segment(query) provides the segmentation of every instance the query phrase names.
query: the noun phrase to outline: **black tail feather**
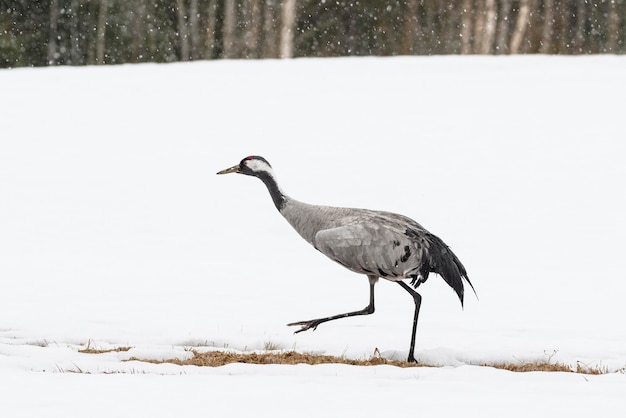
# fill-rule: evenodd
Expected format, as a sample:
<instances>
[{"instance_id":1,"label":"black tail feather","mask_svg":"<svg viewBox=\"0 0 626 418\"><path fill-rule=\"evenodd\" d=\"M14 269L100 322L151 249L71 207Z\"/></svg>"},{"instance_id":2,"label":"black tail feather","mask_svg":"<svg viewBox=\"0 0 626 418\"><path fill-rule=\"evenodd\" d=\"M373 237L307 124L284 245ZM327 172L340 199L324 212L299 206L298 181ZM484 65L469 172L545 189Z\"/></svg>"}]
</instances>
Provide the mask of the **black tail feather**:
<instances>
[{"instance_id":1,"label":"black tail feather","mask_svg":"<svg viewBox=\"0 0 626 418\"><path fill-rule=\"evenodd\" d=\"M426 238L430 245L426 255L427 255L429 263L427 268L431 272L439 274L457 294L462 306L464 301L464 288L463 279L469 284L476 296L476 292L473 285L469 279L465 268L459 259L445 243L438 237L427 232Z\"/></svg>"}]
</instances>

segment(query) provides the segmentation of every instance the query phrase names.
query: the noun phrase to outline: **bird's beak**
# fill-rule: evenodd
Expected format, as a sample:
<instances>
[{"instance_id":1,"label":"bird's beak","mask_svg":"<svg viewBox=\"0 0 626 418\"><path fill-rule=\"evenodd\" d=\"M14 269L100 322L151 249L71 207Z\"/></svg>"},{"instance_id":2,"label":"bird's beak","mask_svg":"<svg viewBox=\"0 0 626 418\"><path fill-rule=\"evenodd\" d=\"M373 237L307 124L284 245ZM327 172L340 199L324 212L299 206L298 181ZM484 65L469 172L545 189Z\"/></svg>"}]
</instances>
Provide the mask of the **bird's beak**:
<instances>
[{"instance_id":1,"label":"bird's beak","mask_svg":"<svg viewBox=\"0 0 626 418\"><path fill-rule=\"evenodd\" d=\"M239 165L235 165L235 166L222 170L216 173L219 175L233 173L239 173Z\"/></svg>"}]
</instances>

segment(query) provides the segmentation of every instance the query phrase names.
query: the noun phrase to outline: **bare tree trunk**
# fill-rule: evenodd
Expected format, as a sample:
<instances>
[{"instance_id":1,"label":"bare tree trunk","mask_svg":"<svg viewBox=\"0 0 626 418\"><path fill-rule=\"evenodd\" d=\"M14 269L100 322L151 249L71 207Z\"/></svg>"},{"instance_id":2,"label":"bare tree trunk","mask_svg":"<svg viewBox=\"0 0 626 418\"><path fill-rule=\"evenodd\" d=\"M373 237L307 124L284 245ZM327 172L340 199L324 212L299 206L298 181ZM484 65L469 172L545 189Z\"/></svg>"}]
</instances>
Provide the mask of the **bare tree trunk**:
<instances>
[{"instance_id":1,"label":"bare tree trunk","mask_svg":"<svg viewBox=\"0 0 626 418\"><path fill-rule=\"evenodd\" d=\"M512 36L510 44L510 54L517 54L520 52L520 48L525 35L529 20L530 14L530 0L520 0L520 7L516 21L515 27Z\"/></svg>"},{"instance_id":2,"label":"bare tree trunk","mask_svg":"<svg viewBox=\"0 0 626 418\"><path fill-rule=\"evenodd\" d=\"M280 58L292 58L294 53L294 37L296 17L296 0L284 0L282 11L280 45L280 50L279 54Z\"/></svg>"},{"instance_id":3,"label":"bare tree trunk","mask_svg":"<svg viewBox=\"0 0 626 418\"><path fill-rule=\"evenodd\" d=\"M619 0L613 0L609 2L609 14L608 19L607 38L606 45L603 52L606 53L615 53L619 37L619 30L621 21L621 17L618 8L617 4Z\"/></svg>"},{"instance_id":4,"label":"bare tree trunk","mask_svg":"<svg viewBox=\"0 0 626 418\"><path fill-rule=\"evenodd\" d=\"M574 38L575 48L575 53L584 53L585 34L586 12L586 6L587 0L578 0L576 10L576 29Z\"/></svg>"},{"instance_id":5,"label":"bare tree trunk","mask_svg":"<svg viewBox=\"0 0 626 418\"><path fill-rule=\"evenodd\" d=\"M554 10L554 0L544 0L543 18L544 20L543 24L541 42L540 53L544 54L548 54L553 51L552 47L553 37L553 26L555 25Z\"/></svg>"},{"instance_id":6,"label":"bare tree trunk","mask_svg":"<svg viewBox=\"0 0 626 418\"><path fill-rule=\"evenodd\" d=\"M433 54L438 46L441 39L437 32L436 25L439 19L438 12L437 3L442 3L438 0L431 0L424 3L425 7L424 12L425 12L423 21L419 22L421 27L423 28L423 42L426 54ZM389 33L388 28L381 24L379 27L381 31L380 35L380 39L384 39L385 34ZM386 41L382 43L389 49ZM388 51L385 55L389 55Z\"/></svg>"},{"instance_id":7,"label":"bare tree trunk","mask_svg":"<svg viewBox=\"0 0 626 418\"><path fill-rule=\"evenodd\" d=\"M496 54L508 54L508 40L509 36L511 15L512 7L512 0L501 0L501 12L498 17L498 23L496 45Z\"/></svg>"},{"instance_id":8,"label":"bare tree trunk","mask_svg":"<svg viewBox=\"0 0 626 418\"><path fill-rule=\"evenodd\" d=\"M101 65L105 63L106 32L106 28L108 15L109 0L100 0L100 5L98 15L96 45L96 64Z\"/></svg>"},{"instance_id":9,"label":"bare tree trunk","mask_svg":"<svg viewBox=\"0 0 626 418\"><path fill-rule=\"evenodd\" d=\"M206 31L206 57L210 59L216 57L216 47L217 17L217 7L216 0L209 0L207 9L208 9L207 15L208 17L208 21Z\"/></svg>"},{"instance_id":10,"label":"bare tree trunk","mask_svg":"<svg viewBox=\"0 0 626 418\"><path fill-rule=\"evenodd\" d=\"M554 4L555 10L555 18L556 22L553 41L555 48L554 52L562 54L571 53L571 41L572 43L570 20L571 10L569 10L570 2L562 2L557 0Z\"/></svg>"},{"instance_id":11,"label":"bare tree trunk","mask_svg":"<svg viewBox=\"0 0 626 418\"><path fill-rule=\"evenodd\" d=\"M404 35L400 53L404 55L409 55L414 53L414 48L418 27L418 18L417 14L418 12L419 0L407 0L407 10L404 21Z\"/></svg>"},{"instance_id":12,"label":"bare tree trunk","mask_svg":"<svg viewBox=\"0 0 626 418\"><path fill-rule=\"evenodd\" d=\"M192 60L201 59L202 55L199 19L198 0L190 0L188 25L189 27L189 35L191 46L190 57Z\"/></svg>"},{"instance_id":13,"label":"bare tree trunk","mask_svg":"<svg viewBox=\"0 0 626 418\"><path fill-rule=\"evenodd\" d=\"M491 54L493 51L493 46L495 37L496 21L496 7L495 0L485 0L484 18L485 20L480 53L483 54Z\"/></svg>"},{"instance_id":14,"label":"bare tree trunk","mask_svg":"<svg viewBox=\"0 0 626 418\"><path fill-rule=\"evenodd\" d=\"M263 21L263 46L261 56L264 58L274 58L278 57L278 43L276 34L277 32L277 27L276 23L278 12L278 8L276 4L276 0L265 0L264 16Z\"/></svg>"},{"instance_id":15,"label":"bare tree trunk","mask_svg":"<svg viewBox=\"0 0 626 418\"><path fill-rule=\"evenodd\" d=\"M71 0L71 12L70 35L70 45L71 50L70 55L72 65L77 65L81 63L81 58L79 36L80 36L79 29L79 19L78 15L79 1L77 0Z\"/></svg>"},{"instance_id":16,"label":"bare tree trunk","mask_svg":"<svg viewBox=\"0 0 626 418\"><path fill-rule=\"evenodd\" d=\"M256 9L256 13L254 29L255 35L255 54L256 58L262 58L264 42L264 32L265 5L265 0L255 0Z\"/></svg>"},{"instance_id":17,"label":"bare tree trunk","mask_svg":"<svg viewBox=\"0 0 626 418\"><path fill-rule=\"evenodd\" d=\"M184 0L176 0L177 21L178 31L178 36L180 44L180 61L188 61L190 56L189 41L188 31L187 24L187 16L185 8Z\"/></svg>"},{"instance_id":18,"label":"bare tree trunk","mask_svg":"<svg viewBox=\"0 0 626 418\"><path fill-rule=\"evenodd\" d=\"M131 44L132 55L131 62L141 62L143 59L145 44L145 30L144 21L146 14L146 9L145 0L134 0L135 8L133 13L132 26L132 46Z\"/></svg>"},{"instance_id":19,"label":"bare tree trunk","mask_svg":"<svg viewBox=\"0 0 626 418\"><path fill-rule=\"evenodd\" d=\"M473 13L472 8L473 4L472 0L463 0L462 7L461 32L461 54L470 54L472 51L472 38L473 28L472 24L473 18L472 20Z\"/></svg>"},{"instance_id":20,"label":"bare tree trunk","mask_svg":"<svg viewBox=\"0 0 626 418\"><path fill-rule=\"evenodd\" d=\"M245 50L245 56L249 58L258 58L260 50L262 34L261 27L262 29L262 8L259 0L248 0L247 14L248 18L246 20L244 40Z\"/></svg>"},{"instance_id":21,"label":"bare tree trunk","mask_svg":"<svg viewBox=\"0 0 626 418\"><path fill-rule=\"evenodd\" d=\"M56 63L58 28L58 0L50 0L49 26L50 32L49 31L48 50L48 65L55 65Z\"/></svg>"},{"instance_id":22,"label":"bare tree trunk","mask_svg":"<svg viewBox=\"0 0 626 418\"><path fill-rule=\"evenodd\" d=\"M484 35L485 15L485 0L477 0L478 5L475 7L474 16L473 46L472 51L474 53L478 53L482 44L482 40Z\"/></svg>"},{"instance_id":23,"label":"bare tree trunk","mask_svg":"<svg viewBox=\"0 0 626 418\"><path fill-rule=\"evenodd\" d=\"M236 58L236 53L235 49L236 41L235 43L236 26L237 22L236 17L236 0L225 0L225 4L223 28L223 36L224 58Z\"/></svg>"},{"instance_id":24,"label":"bare tree trunk","mask_svg":"<svg viewBox=\"0 0 626 418\"><path fill-rule=\"evenodd\" d=\"M441 29L445 35L442 39L443 45L442 53L459 54L461 45L458 41L460 38L459 28L461 28L462 14L462 6L460 2L455 2L446 8L443 16ZM417 47L415 53L419 53Z\"/></svg>"}]
</instances>

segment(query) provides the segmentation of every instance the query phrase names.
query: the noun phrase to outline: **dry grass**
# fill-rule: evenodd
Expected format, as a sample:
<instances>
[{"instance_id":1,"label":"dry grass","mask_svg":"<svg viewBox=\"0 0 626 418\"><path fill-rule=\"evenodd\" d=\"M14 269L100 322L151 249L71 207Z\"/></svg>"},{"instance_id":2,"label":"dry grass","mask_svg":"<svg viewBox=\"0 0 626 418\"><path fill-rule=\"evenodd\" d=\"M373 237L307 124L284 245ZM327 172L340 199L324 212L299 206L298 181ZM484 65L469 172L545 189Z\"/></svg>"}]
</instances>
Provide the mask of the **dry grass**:
<instances>
[{"instance_id":1,"label":"dry grass","mask_svg":"<svg viewBox=\"0 0 626 418\"><path fill-rule=\"evenodd\" d=\"M114 352L124 352L129 351L132 347L125 346L112 348L108 349L97 349L91 345L95 345L94 341L90 338L87 343L86 348L77 350L79 353L92 354L100 354Z\"/></svg>"},{"instance_id":2,"label":"dry grass","mask_svg":"<svg viewBox=\"0 0 626 418\"><path fill-rule=\"evenodd\" d=\"M571 372L573 371L571 367L567 365L559 363L539 362L528 362L524 363L506 363L484 364L480 366L484 366L516 372L533 372L537 371L544 372Z\"/></svg>"},{"instance_id":3,"label":"dry grass","mask_svg":"<svg viewBox=\"0 0 626 418\"><path fill-rule=\"evenodd\" d=\"M609 372L608 368L606 367L594 366L589 366L584 364L580 362L577 362L576 373L588 374L595 375L604 374L608 374Z\"/></svg>"},{"instance_id":4,"label":"dry grass","mask_svg":"<svg viewBox=\"0 0 626 418\"><path fill-rule=\"evenodd\" d=\"M589 366L578 361L575 369L569 365L557 362L556 363L537 361L536 362L516 363L481 364L481 366L486 366L516 372L563 372L584 374L593 375L605 374L609 372L607 367Z\"/></svg>"},{"instance_id":5,"label":"dry grass","mask_svg":"<svg viewBox=\"0 0 626 418\"><path fill-rule=\"evenodd\" d=\"M536 371L545 372L563 372L595 375L608 373L608 369L606 367L602 368L597 366L590 366L578 361L575 369L569 365L558 362L553 362L552 359L558 352L558 350L553 350L552 352L544 351L546 358L545 360L538 360L530 362L504 363L488 364L483 364L481 365L517 372L532 372Z\"/></svg>"},{"instance_id":6,"label":"dry grass","mask_svg":"<svg viewBox=\"0 0 626 418\"><path fill-rule=\"evenodd\" d=\"M385 359L379 355L375 355L368 359L359 360L327 355L318 355L293 351L258 353L250 353L246 354L220 351L201 352L190 350L193 354L191 358L183 360L179 359L154 360L132 357L128 361L139 361L157 364L169 363L179 365L192 365L202 367L218 367L233 363L260 364L281 364L285 365L304 364L312 365L327 364L343 364L361 366L389 365L403 368L414 367L437 367L437 366L420 363L410 363L403 361ZM491 367L516 372L562 372L588 374L603 374L608 373L608 369L604 368L587 366L579 362L575 369L567 364L536 361L537 362L481 364L481 366Z\"/></svg>"},{"instance_id":7,"label":"dry grass","mask_svg":"<svg viewBox=\"0 0 626 418\"><path fill-rule=\"evenodd\" d=\"M133 347L115 347L117 348L107 349L97 349L87 348L78 350L78 352L82 353L91 354L100 354L114 352L124 352L128 351Z\"/></svg>"},{"instance_id":8,"label":"dry grass","mask_svg":"<svg viewBox=\"0 0 626 418\"><path fill-rule=\"evenodd\" d=\"M343 364L359 366L388 365L399 367L408 367L427 366L424 364L409 363L405 361L389 360L379 356L374 356L368 359L362 360L358 360L341 357L303 353L299 353L295 351L260 353L251 353L245 354L219 351L201 352L194 350L189 350L193 353L193 357L183 360L178 359L154 360L135 358L130 358L129 361L135 360L158 364L169 363L180 365L187 365L216 367L234 363L261 364L283 364L287 365L302 364L316 365L323 364Z\"/></svg>"},{"instance_id":9,"label":"dry grass","mask_svg":"<svg viewBox=\"0 0 626 418\"><path fill-rule=\"evenodd\" d=\"M315 365L326 364L342 364L358 366L365 366L388 365L402 368L417 367L439 367L423 363L410 363L405 361L384 359L377 350L372 357L365 359L351 359L344 357L295 352L295 350L287 351L278 351L275 344L269 342L265 344L266 353L241 353L222 351L201 352L195 349L187 349L194 355L190 358L181 360L176 358L159 360L132 357L125 361L137 361L158 364L168 363L182 366L189 365L204 367L218 367L233 363L257 364L261 365L272 364L290 365L301 364ZM547 361L517 362L506 363L480 364L480 366L489 367L515 372L562 372L594 375L610 373L606 367L591 366L578 362L575 368L566 364L551 361L550 354ZM96 349L91 347L91 340L85 349L77 350L81 353L97 354L129 351L132 347L119 347L108 349Z\"/></svg>"}]
</instances>

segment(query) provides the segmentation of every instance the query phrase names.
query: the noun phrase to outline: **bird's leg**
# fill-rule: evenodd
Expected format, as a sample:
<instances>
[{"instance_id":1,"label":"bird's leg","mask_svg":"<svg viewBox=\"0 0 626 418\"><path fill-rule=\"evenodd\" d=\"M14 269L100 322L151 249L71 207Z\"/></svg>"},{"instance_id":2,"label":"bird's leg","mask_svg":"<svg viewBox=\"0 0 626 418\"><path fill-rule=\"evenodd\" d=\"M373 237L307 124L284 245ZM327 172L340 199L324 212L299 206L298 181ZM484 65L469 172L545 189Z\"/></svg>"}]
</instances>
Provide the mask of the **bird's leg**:
<instances>
[{"instance_id":1,"label":"bird's leg","mask_svg":"<svg viewBox=\"0 0 626 418\"><path fill-rule=\"evenodd\" d=\"M414 301L415 305L415 309L412 330L412 334L409 352L407 361L409 362L418 363L414 356L416 333L419 312L421 304L421 295L414 290L408 285L402 281L398 281L397 283L413 296Z\"/></svg>"},{"instance_id":2,"label":"bird's leg","mask_svg":"<svg viewBox=\"0 0 626 418\"><path fill-rule=\"evenodd\" d=\"M310 320L294 322L286 325L291 326L300 326L302 327L298 330L294 332L297 333L311 329L315 330L317 326L323 323L334 320L353 316L373 314L375 310L374 303L374 286L378 279L376 276L368 276L370 284L370 293L368 306L361 310L357 311L340 314L332 316Z\"/></svg>"}]
</instances>

